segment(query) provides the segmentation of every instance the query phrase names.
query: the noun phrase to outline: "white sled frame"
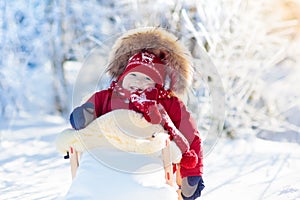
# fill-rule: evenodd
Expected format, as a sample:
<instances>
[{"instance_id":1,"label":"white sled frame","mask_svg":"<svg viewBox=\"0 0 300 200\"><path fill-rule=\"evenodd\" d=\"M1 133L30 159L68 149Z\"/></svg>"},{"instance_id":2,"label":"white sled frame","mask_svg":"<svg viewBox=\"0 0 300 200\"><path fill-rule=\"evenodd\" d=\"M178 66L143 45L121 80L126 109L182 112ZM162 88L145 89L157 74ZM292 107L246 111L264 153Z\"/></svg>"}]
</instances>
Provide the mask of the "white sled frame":
<instances>
[{"instance_id":1,"label":"white sled frame","mask_svg":"<svg viewBox=\"0 0 300 200\"><path fill-rule=\"evenodd\" d=\"M170 140L166 140L166 144L165 148L162 149L162 156L165 174L165 179L167 184L173 187L174 186L173 171L173 166L171 160L170 144ZM69 153L71 172L72 178L73 180L76 176L77 170L79 166L80 152L78 152L72 147L70 147L69 149ZM177 190L178 196L178 200L182 200L181 193L181 180L179 164L177 164L176 179L176 184L178 185L179 189Z\"/></svg>"}]
</instances>

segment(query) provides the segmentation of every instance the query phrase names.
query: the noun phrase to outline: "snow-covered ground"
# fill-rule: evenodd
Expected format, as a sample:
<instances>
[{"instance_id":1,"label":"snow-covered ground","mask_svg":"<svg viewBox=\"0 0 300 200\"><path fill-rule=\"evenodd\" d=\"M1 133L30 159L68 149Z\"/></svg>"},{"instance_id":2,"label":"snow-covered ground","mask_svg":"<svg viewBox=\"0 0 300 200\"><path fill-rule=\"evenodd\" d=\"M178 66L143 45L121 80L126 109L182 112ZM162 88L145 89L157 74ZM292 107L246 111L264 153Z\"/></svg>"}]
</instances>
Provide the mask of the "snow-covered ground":
<instances>
[{"instance_id":1,"label":"snow-covered ground","mask_svg":"<svg viewBox=\"0 0 300 200\"><path fill-rule=\"evenodd\" d=\"M276 142L268 140L262 140L250 134L242 138L233 140L221 139L214 150L205 160L206 171L205 172L206 188L202 199L216 200L215 199L232 199L255 200L265 199L276 200L293 200L300 199L300 147L298 143Z\"/></svg>"},{"instance_id":2,"label":"snow-covered ground","mask_svg":"<svg viewBox=\"0 0 300 200\"><path fill-rule=\"evenodd\" d=\"M1 131L1 135L0 174L0 199L51 199L56 199L65 194L71 182L71 178L67 161L63 159L61 155L58 154L55 148L54 141L57 133L66 127L65 121L62 118L49 116L45 117L35 116L31 118L28 117L15 119L7 124L2 124Z\"/></svg>"},{"instance_id":3,"label":"snow-covered ground","mask_svg":"<svg viewBox=\"0 0 300 200\"><path fill-rule=\"evenodd\" d=\"M262 199L279 200L293 200L300 199L300 145L296 143L280 142L259 139L253 134L253 130L245 130L241 137L234 140L222 138L220 139L214 149L205 159L205 171L204 176L206 187L203 192L202 198L207 200L228 199L258 200ZM60 154L55 150L54 140L57 133L69 126L63 118L51 116L41 117L20 117L8 123L1 124L0 187L0 199L61 199L66 193L71 184L71 176L69 168L68 160L64 160ZM112 188L112 192L116 189Z\"/></svg>"}]
</instances>

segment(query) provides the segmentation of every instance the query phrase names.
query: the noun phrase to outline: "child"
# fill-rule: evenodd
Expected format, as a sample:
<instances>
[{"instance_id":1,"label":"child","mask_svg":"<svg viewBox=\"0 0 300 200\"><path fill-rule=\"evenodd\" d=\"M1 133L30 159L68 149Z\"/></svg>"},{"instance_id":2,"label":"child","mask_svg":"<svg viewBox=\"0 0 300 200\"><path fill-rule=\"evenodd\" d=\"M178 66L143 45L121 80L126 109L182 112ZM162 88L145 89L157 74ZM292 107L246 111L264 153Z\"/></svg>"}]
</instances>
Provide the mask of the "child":
<instances>
[{"instance_id":1,"label":"child","mask_svg":"<svg viewBox=\"0 0 300 200\"><path fill-rule=\"evenodd\" d=\"M116 80L112 82L108 89L97 92L84 104L74 109L70 116L70 121L73 128L78 130L85 127L96 118L116 109L126 109L133 110L143 115L147 121L153 124L161 124L170 135L170 139L174 141L182 152L182 158L180 162L180 171L182 179L181 194L184 199L195 199L200 196L204 186L202 178L202 173L203 167L202 158L201 140L195 123L182 101L173 93L171 89L166 89L166 79L170 74L167 64L168 55L164 51L149 49L147 50L143 49L138 51L129 58L122 72L118 74ZM171 81L171 87L176 84L173 82Z\"/></svg>"}]
</instances>

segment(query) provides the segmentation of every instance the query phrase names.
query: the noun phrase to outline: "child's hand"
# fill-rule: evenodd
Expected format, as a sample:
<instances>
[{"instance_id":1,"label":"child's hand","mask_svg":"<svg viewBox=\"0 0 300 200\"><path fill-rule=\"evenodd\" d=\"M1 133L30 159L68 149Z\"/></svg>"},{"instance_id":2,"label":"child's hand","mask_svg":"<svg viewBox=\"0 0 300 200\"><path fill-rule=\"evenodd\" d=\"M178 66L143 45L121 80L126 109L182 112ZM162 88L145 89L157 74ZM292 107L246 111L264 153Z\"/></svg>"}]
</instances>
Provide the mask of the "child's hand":
<instances>
[{"instance_id":1,"label":"child's hand","mask_svg":"<svg viewBox=\"0 0 300 200\"><path fill-rule=\"evenodd\" d=\"M94 104L90 102L88 102L74 109L70 116L70 122L73 128L77 130L85 128L89 123L95 119L94 114Z\"/></svg>"},{"instance_id":2,"label":"child's hand","mask_svg":"<svg viewBox=\"0 0 300 200\"><path fill-rule=\"evenodd\" d=\"M161 120L162 122L162 117L159 110L157 103L157 89L153 88L148 88L142 92L138 92L131 94L130 100L133 104L143 115L145 119L149 122L153 124L160 124Z\"/></svg>"},{"instance_id":3,"label":"child's hand","mask_svg":"<svg viewBox=\"0 0 300 200\"><path fill-rule=\"evenodd\" d=\"M199 197L201 196L201 192L204 188L205 187L203 181L202 177L200 176L189 176L182 179L181 194L183 198L183 200L194 200Z\"/></svg>"}]
</instances>

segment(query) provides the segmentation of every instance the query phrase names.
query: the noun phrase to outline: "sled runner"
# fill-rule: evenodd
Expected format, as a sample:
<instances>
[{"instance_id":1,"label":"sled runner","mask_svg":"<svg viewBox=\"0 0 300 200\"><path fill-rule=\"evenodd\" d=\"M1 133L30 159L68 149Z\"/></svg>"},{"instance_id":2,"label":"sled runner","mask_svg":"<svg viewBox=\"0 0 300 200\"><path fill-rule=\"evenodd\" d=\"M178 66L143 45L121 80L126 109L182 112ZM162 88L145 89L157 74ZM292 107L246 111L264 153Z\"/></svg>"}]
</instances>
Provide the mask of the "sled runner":
<instances>
[{"instance_id":1,"label":"sled runner","mask_svg":"<svg viewBox=\"0 0 300 200\"><path fill-rule=\"evenodd\" d=\"M72 179L74 179L76 175L77 169L79 165L80 153L76 151L73 147L70 147L69 151L68 151L70 162L70 167L71 171Z\"/></svg>"}]
</instances>

